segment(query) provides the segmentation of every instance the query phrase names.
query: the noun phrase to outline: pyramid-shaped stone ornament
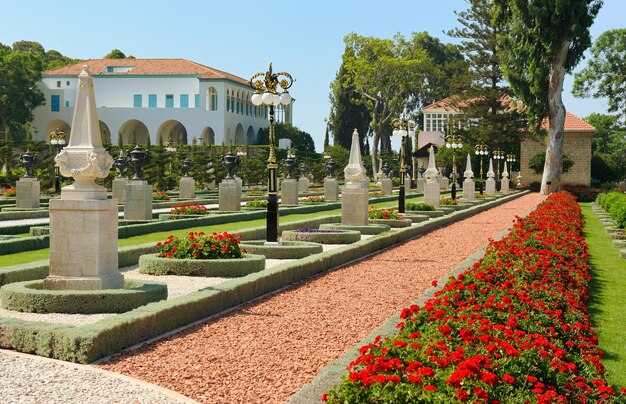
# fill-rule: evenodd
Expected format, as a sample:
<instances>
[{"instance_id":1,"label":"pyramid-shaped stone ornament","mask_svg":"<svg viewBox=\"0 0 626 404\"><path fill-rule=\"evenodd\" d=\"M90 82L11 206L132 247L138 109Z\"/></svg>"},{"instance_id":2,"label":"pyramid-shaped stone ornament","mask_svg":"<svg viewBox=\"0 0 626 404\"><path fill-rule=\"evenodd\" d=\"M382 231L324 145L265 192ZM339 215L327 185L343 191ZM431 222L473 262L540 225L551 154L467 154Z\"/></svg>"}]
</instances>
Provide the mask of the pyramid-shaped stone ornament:
<instances>
[{"instance_id":1,"label":"pyramid-shaped stone ornament","mask_svg":"<svg viewBox=\"0 0 626 404\"><path fill-rule=\"evenodd\" d=\"M433 146L431 145L429 149L429 164L427 169L424 174L427 180L435 179L439 176L439 172L436 167L435 163L434 150Z\"/></svg>"},{"instance_id":2,"label":"pyramid-shaped stone ornament","mask_svg":"<svg viewBox=\"0 0 626 404\"><path fill-rule=\"evenodd\" d=\"M490 158L489 161L489 170L487 173L487 177L489 178L493 178L495 177L495 173L493 169L493 159Z\"/></svg>"},{"instance_id":3,"label":"pyramid-shaped stone ornament","mask_svg":"<svg viewBox=\"0 0 626 404\"><path fill-rule=\"evenodd\" d=\"M509 177L508 169L507 167L507 163L505 160L504 165L503 171L502 173L502 177L508 179Z\"/></svg>"},{"instance_id":4,"label":"pyramid-shaped stone ornament","mask_svg":"<svg viewBox=\"0 0 626 404\"><path fill-rule=\"evenodd\" d=\"M348 185L360 184L367 181L366 171L363 166L360 149L359 136L357 129L354 129L352 136L352 141L348 165L345 167L344 172L346 183Z\"/></svg>"},{"instance_id":5,"label":"pyramid-shaped stone ornament","mask_svg":"<svg viewBox=\"0 0 626 404\"><path fill-rule=\"evenodd\" d=\"M96 104L92 77L89 74L86 64L80 73L69 142L67 146L55 157L55 162L63 176L74 178L74 183L62 189L61 199L74 200L99 199L107 199L106 189L94 182L96 178L106 178L114 161L102 145L99 122L96 111Z\"/></svg>"},{"instance_id":6,"label":"pyramid-shaped stone ornament","mask_svg":"<svg viewBox=\"0 0 626 404\"><path fill-rule=\"evenodd\" d=\"M471 163L471 159L469 154L468 153L467 158L466 169L464 173L464 177L467 179L470 179L474 177L474 174L472 170Z\"/></svg>"}]
</instances>

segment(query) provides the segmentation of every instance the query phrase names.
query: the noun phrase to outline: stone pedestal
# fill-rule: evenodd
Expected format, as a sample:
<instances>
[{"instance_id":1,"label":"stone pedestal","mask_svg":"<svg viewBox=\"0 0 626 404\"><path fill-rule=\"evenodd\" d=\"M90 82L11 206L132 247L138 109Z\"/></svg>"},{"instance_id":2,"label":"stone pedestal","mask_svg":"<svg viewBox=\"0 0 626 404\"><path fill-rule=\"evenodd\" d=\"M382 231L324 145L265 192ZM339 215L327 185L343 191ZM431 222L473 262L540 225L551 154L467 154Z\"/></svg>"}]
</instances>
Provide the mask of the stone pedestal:
<instances>
[{"instance_id":1,"label":"stone pedestal","mask_svg":"<svg viewBox=\"0 0 626 404\"><path fill-rule=\"evenodd\" d=\"M501 192L503 193L508 192L510 191L509 182L509 178L507 177L501 179Z\"/></svg>"},{"instance_id":2,"label":"stone pedestal","mask_svg":"<svg viewBox=\"0 0 626 404\"><path fill-rule=\"evenodd\" d=\"M383 178L381 181L381 189L384 195L392 195L393 183L391 178Z\"/></svg>"},{"instance_id":3,"label":"stone pedestal","mask_svg":"<svg viewBox=\"0 0 626 404\"><path fill-rule=\"evenodd\" d=\"M341 209L342 213L341 218L341 225L364 226L368 225L368 206L369 198L368 187L364 184L351 184L342 190L341 205Z\"/></svg>"},{"instance_id":4,"label":"stone pedestal","mask_svg":"<svg viewBox=\"0 0 626 404\"><path fill-rule=\"evenodd\" d=\"M219 186L219 211L241 211L241 182L234 179L223 179Z\"/></svg>"},{"instance_id":5,"label":"stone pedestal","mask_svg":"<svg viewBox=\"0 0 626 404\"><path fill-rule=\"evenodd\" d=\"M432 205L438 208L440 207L440 183L435 180L427 180L424 186L424 202Z\"/></svg>"},{"instance_id":6,"label":"stone pedestal","mask_svg":"<svg viewBox=\"0 0 626 404\"><path fill-rule=\"evenodd\" d=\"M21 177L16 183L16 207L29 209L34 208L40 208L40 183L35 177Z\"/></svg>"},{"instance_id":7,"label":"stone pedestal","mask_svg":"<svg viewBox=\"0 0 626 404\"><path fill-rule=\"evenodd\" d=\"M118 204L124 204L125 200L125 187L129 182L128 178L122 177L116 177L112 182L112 199L116 199Z\"/></svg>"},{"instance_id":8,"label":"stone pedestal","mask_svg":"<svg viewBox=\"0 0 626 404\"><path fill-rule=\"evenodd\" d=\"M281 199L281 205L289 205L293 206L298 205L298 198L299 182L297 179L289 178L283 180L280 185Z\"/></svg>"},{"instance_id":9,"label":"stone pedestal","mask_svg":"<svg viewBox=\"0 0 626 404\"><path fill-rule=\"evenodd\" d=\"M471 201L475 199L475 182L471 179L466 179L463 183L463 199L467 201Z\"/></svg>"},{"instance_id":10,"label":"stone pedestal","mask_svg":"<svg viewBox=\"0 0 626 404\"><path fill-rule=\"evenodd\" d=\"M324 197L326 202L334 202L339 200L339 183L336 178L332 178L326 177L324 180Z\"/></svg>"},{"instance_id":11,"label":"stone pedestal","mask_svg":"<svg viewBox=\"0 0 626 404\"><path fill-rule=\"evenodd\" d=\"M118 248L117 244L118 220L118 212L116 200L67 200L51 199L50 204L50 258L49 275L44 281L44 288L52 290L90 290L122 288L124 284L124 279L118 268Z\"/></svg>"},{"instance_id":12,"label":"stone pedestal","mask_svg":"<svg viewBox=\"0 0 626 404\"><path fill-rule=\"evenodd\" d=\"M450 182L448 178L444 176L444 177L439 178L439 184L440 190L446 190L449 188Z\"/></svg>"},{"instance_id":13,"label":"stone pedestal","mask_svg":"<svg viewBox=\"0 0 626 404\"><path fill-rule=\"evenodd\" d=\"M424 192L425 180L422 178L418 178L416 181L416 191L419 192Z\"/></svg>"},{"instance_id":14,"label":"stone pedestal","mask_svg":"<svg viewBox=\"0 0 626 404\"><path fill-rule=\"evenodd\" d=\"M195 180L191 177L185 176L180 179L179 184L179 198L184 199L191 199L195 198Z\"/></svg>"},{"instance_id":15,"label":"stone pedestal","mask_svg":"<svg viewBox=\"0 0 626 404\"><path fill-rule=\"evenodd\" d=\"M152 219L152 186L143 180L132 180L127 183L125 187L124 219L129 220L148 220Z\"/></svg>"},{"instance_id":16,"label":"stone pedestal","mask_svg":"<svg viewBox=\"0 0 626 404\"><path fill-rule=\"evenodd\" d=\"M494 195L496 192L496 183L495 179L491 178L488 178L486 181L485 192L488 194Z\"/></svg>"},{"instance_id":17,"label":"stone pedestal","mask_svg":"<svg viewBox=\"0 0 626 404\"><path fill-rule=\"evenodd\" d=\"M298 187L299 193L309 193L309 188L310 182L308 177L300 177L298 180Z\"/></svg>"}]
</instances>

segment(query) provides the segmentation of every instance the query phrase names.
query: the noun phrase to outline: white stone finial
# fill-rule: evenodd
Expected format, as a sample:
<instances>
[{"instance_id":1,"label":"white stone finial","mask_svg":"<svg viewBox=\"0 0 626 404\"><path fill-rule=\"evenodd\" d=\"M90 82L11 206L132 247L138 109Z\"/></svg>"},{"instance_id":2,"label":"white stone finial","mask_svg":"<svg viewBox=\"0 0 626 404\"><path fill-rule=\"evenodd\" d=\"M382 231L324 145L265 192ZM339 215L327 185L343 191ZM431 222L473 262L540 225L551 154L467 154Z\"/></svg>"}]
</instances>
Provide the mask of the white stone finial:
<instances>
[{"instance_id":1,"label":"white stone finial","mask_svg":"<svg viewBox=\"0 0 626 404\"><path fill-rule=\"evenodd\" d=\"M439 174L439 172L436 167L435 163L434 150L433 146L431 145L429 149L429 164L427 169L424 174L427 180L429 180L437 178Z\"/></svg>"},{"instance_id":2,"label":"white stone finial","mask_svg":"<svg viewBox=\"0 0 626 404\"><path fill-rule=\"evenodd\" d=\"M346 183L351 183L356 184L367 180L365 169L364 169L360 151L359 135L357 129L354 129L352 136L352 140L349 161L347 166L345 167L344 172Z\"/></svg>"},{"instance_id":3,"label":"white stone finial","mask_svg":"<svg viewBox=\"0 0 626 404\"><path fill-rule=\"evenodd\" d=\"M493 159L490 158L489 161L489 170L487 173L487 177L489 178L493 178L495 177L495 173L493 170Z\"/></svg>"},{"instance_id":4,"label":"white stone finial","mask_svg":"<svg viewBox=\"0 0 626 404\"><path fill-rule=\"evenodd\" d=\"M86 64L78 77L79 80L70 135L68 145L55 158L55 162L63 176L74 178L75 182L62 190L61 199L83 200L88 199L106 199L106 189L94 183L96 178L104 178L108 175L114 160L102 146L99 121L97 116L93 80L88 71Z\"/></svg>"},{"instance_id":5,"label":"white stone finial","mask_svg":"<svg viewBox=\"0 0 626 404\"><path fill-rule=\"evenodd\" d=\"M471 163L471 159L469 154L467 154L467 158L466 169L464 173L464 177L467 179L470 179L474 177L474 174L472 170Z\"/></svg>"},{"instance_id":6,"label":"white stone finial","mask_svg":"<svg viewBox=\"0 0 626 404\"><path fill-rule=\"evenodd\" d=\"M509 175L507 167L507 163L505 160L502 175L503 178L509 178Z\"/></svg>"}]
</instances>

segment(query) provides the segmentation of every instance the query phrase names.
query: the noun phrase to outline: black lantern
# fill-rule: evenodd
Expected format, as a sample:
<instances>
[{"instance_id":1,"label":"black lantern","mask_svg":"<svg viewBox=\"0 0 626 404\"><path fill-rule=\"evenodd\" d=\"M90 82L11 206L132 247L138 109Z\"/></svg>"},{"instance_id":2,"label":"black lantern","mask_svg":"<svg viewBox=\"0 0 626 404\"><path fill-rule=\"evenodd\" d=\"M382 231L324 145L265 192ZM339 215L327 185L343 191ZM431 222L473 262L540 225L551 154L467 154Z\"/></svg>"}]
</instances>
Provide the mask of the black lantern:
<instances>
[{"instance_id":1,"label":"black lantern","mask_svg":"<svg viewBox=\"0 0 626 404\"><path fill-rule=\"evenodd\" d=\"M20 156L20 161L21 165L25 167L26 172L25 177L31 177L31 170L37 159L36 156L31 154L29 150L28 149L25 153Z\"/></svg>"},{"instance_id":2,"label":"black lantern","mask_svg":"<svg viewBox=\"0 0 626 404\"><path fill-rule=\"evenodd\" d=\"M234 179L234 174L240 164L240 158L231 152L233 151L229 151L226 155L222 155L220 159L221 164L226 168L227 172L226 179Z\"/></svg>"},{"instance_id":3,"label":"black lantern","mask_svg":"<svg viewBox=\"0 0 626 404\"><path fill-rule=\"evenodd\" d=\"M194 162L187 157L183 161L181 165L183 171L183 175L186 177L189 176L189 172L194 166Z\"/></svg>"},{"instance_id":4,"label":"black lantern","mask_svg":"<svg viewBox=\"0 0 626 404\"><path fill-rule=\"evenodd\" d=\"M336 163L332 157L328 160L328 161L325 166L328 178L332 178L334 175L334 171L336 167Z\"/></svg>"},{"instance_id":5,"label":"black lantern","mask_svg":"<svg viewBox=\"0 0 626 404\"><path fill-rule=\"evenodd\" d=\"M381 169L386 178L388 178L390 177L391 167L388 163L389 162L385 162L382 166Z\"/></svg>"},{"instance_id":6,"label":"black lantern","mask_svg":"<svg viewBox=\"0 0 626 404\"><path fill-rule=\"evenodd\" d=\"M129 165L134 169L135 173L132 179L135 180L143 180L142 173L142 169L148 162L150 158L149 154L147 151L137 144L133 150L129 152L130 157L128 160Z\"/></svg>"},{"instance_id":7,"label":"black lantern","mask_svg":"<svg viewBox=\"0 0 626 404\"><path fill-rule=\"evenodd\" d=\"M119 156L115 159L113 166L118 170L119 176L120 177L125 177L126 175L126 170L128 167L128 157L124 152L123 150L120 150Z\"/></svg>"},{"instance_id":8,"label":"black lantern","mask_svg":"<svg viewBox=\"0 0 626 404\"><path fill-rule=\"evenodd\" d=\"M288 153L288 157L283 161L283 166L287 175L286 174L286 179L292 179L292 172L294 168L296 165L296 159L293 155L289 154Z\"/></svg>"}]
</instances>

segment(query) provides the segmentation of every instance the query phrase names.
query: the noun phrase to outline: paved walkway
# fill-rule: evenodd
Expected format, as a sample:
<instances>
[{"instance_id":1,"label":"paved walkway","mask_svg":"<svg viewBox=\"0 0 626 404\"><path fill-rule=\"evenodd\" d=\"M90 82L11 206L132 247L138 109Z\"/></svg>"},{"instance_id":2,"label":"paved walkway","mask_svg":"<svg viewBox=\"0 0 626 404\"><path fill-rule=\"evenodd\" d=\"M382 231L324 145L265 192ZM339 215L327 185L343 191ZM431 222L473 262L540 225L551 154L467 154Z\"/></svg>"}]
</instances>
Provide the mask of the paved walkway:
<instances>
[{"instance_id":1,"label":"paved walkway","mask_svg":"<svg viewBox=\"0 0 626 404\"><path fill-rule=\"evenodd\" d=\"M100 366L177 391L200 402L227 403L283 402L316 376L321 369L368 335L370 331L418 297L429 287L432 280L443 276L494 236L509 227L516 215L522 215L544 198L535 194L530 194L398 246L370 258L344 267L290 288L280 293L243 306L224 316L124 355ZM89 403L112 402L131 403L190 402L185 398L118 375L103 373L92 366L84 366L0 351L0 379L9 382L0 385L4 402L34 403L38 402Z\"/></svg>"}]
</instances>

